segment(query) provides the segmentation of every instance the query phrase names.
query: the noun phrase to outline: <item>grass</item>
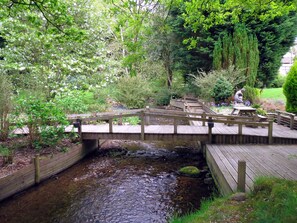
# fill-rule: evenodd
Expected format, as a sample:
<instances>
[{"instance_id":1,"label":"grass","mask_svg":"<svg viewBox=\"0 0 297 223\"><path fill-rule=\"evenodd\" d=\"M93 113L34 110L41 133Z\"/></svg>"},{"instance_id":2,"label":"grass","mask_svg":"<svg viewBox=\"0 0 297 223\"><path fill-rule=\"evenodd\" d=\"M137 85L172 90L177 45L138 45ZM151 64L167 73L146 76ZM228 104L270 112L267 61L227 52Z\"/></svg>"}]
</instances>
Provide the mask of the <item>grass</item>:
<instances>
[{"instance_id":1,"label":"grass","mask_svg":"<svg viewBox=\"0 0 297 223\"><path fill-rule=\"evenodd\" d=\"M284 94L283 93L283 89L281 88L265 88L261 94L260 93L260 98L262 99L266 99L279 100L286 101L286 98Z\"/></svg>"},{"instance_id":2,"label":"grass","mask_svg":"<svg viewBox=\"0 0 297 223\"><path fill-rule=\"evenodd\" d=\"M247 197L246 201L240 202L231 200L229 197L216 198L212 200L203 201L201 208L198 212L174 219L170 223L189 223L224 222L260 223L292 223L297 222L297 181L292 181L280 179L264 177L256 179L254 189Z\"/></svg>"}]
</instances>

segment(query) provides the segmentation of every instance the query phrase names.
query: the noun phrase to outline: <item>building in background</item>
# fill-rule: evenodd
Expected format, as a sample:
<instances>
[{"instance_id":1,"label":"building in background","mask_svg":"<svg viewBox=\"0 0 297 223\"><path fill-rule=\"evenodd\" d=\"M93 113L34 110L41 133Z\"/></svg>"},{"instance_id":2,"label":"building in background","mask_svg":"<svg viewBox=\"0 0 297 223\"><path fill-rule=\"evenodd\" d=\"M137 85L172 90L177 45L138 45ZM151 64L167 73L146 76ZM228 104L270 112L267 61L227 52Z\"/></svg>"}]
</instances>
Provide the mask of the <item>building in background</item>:
<instances>
[{"instance_id":1,"label":"building in background","mask_svg":"<svg viewBox=\"0 0 297 223\"><path fill-rule=\"evenodd\" d=\"M282 75L286 75L289 71L292 65L293 65L294 60L295 56L297 59L297 37L294 42L294 46L292 46L288 52L283 56L282 61L281 59L282 64L279 70L279 73Z\"/></svg>"}]
</instances>

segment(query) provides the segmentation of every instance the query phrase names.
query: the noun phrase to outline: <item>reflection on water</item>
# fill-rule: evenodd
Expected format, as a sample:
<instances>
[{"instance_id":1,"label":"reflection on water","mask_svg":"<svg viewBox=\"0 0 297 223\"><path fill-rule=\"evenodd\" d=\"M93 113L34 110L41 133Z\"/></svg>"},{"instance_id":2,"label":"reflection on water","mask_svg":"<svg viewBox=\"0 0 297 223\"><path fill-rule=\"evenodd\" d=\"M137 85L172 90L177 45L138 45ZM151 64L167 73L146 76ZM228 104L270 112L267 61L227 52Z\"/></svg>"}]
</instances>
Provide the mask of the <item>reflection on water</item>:
<instances>
[{"instance_id":1,"label":"reflection on water","mask_svg":"<svg viewBox=\"0 0 297 223\"><path fill-rule=\"evenodd\" d=\"M187 155L176 150L172 150L173 146L169 144L165 145L160 145L153 143L130 142L125 145L128 149L126 153L119 156L119 150L113 150L107 153L97 152L71 168L36 187L30 189L23 193L0 204L0 216L1 222L39 222L77 222L124 223L167 222L173 215L186 213L199 208L200 200L209 196L212 191L212 187L203 183L203 178L191 178L177 175L176 171L181 167L188 165L193 165L203 168L205 164L201 156L195 153Z\"/></svg>"}]
</instances>

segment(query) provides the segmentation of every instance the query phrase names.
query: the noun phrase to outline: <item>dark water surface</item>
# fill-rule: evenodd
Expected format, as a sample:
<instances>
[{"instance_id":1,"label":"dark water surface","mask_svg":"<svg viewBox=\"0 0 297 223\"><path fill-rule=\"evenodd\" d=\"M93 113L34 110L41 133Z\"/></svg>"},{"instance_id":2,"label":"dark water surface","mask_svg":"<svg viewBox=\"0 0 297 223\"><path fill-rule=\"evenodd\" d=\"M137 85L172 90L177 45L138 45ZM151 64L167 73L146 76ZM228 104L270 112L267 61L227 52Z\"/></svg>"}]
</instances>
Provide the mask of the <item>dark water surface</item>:
<instances>
[{"instance_id":1,"label":"dark water surface","mask_svg":"<svg viewBox=\"0 0 297 223\"><path fill-rule=\"evenodd\" d=\"M133 142L127 142L121 146L128 148L124 155L118 150L103 150L106 152L96 152L64 172L12 198L0 203L0 222L34 223L63 222L67 223L84 222L113 223L137 223L166 222L175 215L188 213L199 208L201 199L209 197L212 192L213 186L204 184L203 177L193 178L178 175L176 171L183 166L194 165L202 169L206 167L202 157L193 150L183 153L184 149L173 149L176 145L168 144Z\"/></svg>"}]
</instances>

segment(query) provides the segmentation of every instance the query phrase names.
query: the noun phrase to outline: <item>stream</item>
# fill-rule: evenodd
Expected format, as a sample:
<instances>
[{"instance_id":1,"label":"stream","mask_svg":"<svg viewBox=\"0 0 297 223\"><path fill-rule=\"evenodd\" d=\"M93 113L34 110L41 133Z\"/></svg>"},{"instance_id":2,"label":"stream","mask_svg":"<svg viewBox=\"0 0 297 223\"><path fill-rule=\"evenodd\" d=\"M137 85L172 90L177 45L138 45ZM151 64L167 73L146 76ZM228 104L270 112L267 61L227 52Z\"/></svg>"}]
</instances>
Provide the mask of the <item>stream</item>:
<instances>
[{"instance_id":1,"label":"stream","mask_svg":"<svg viewBox=\"0 0 297 223\"><path fill-rule=\"evenodd\" d=\"M127 141L109 141L103 145L101 149L96 151L75 165L63 172L50 178L42 183L0 203L0 222L31 223L76 223L86 222L107 223L139 223L166 222L174 216L185 214L198 209L202 199L209 198L215 189L212 181L206 183L205 178L210 176L203 156L197 151L197 147L188 143L141 142ZM178 169L189 165L199 166L203 173L197 178L178 175Z\"/></svg>"}]
</instances>

